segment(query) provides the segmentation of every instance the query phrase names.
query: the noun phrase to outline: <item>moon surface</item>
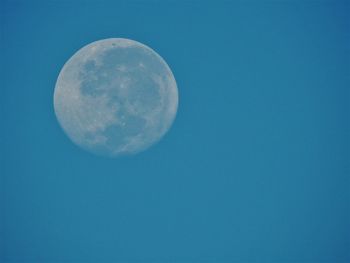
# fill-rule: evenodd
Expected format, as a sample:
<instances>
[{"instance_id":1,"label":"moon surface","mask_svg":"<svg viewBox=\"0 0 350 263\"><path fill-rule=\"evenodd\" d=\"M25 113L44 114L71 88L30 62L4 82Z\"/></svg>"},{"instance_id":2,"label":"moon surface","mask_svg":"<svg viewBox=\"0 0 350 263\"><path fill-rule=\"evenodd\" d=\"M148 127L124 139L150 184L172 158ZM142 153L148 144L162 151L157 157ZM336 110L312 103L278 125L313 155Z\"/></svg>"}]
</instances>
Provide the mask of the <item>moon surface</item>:
<instances>
[{"instance_id":1,"label":"moon surface","mask_svg":"<svg viewBox=\"0 0 350 263\"><path fill-rule=\"evenodd\" d=\"M65 64L59 74L54 91L54 108L58 121L69 138L78 146L95 154L113 157L134 154L146 149L161 139L170 128L175 118L178 105L178 91L175 79L168 65L155 51L143 44L132 40L120 38L110 38L88 44L75 53Z\"/></svg>"}]
</instances>

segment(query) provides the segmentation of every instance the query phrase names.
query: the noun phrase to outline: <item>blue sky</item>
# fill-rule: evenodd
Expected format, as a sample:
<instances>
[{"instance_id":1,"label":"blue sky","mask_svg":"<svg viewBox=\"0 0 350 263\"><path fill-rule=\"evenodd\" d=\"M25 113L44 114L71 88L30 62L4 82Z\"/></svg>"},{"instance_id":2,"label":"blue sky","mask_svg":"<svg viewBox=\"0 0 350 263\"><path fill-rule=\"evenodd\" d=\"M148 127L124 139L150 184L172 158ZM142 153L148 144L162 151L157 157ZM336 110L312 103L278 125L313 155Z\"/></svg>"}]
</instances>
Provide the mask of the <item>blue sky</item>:
<instances>
[{"instance_id":1,"label":"blue sky","mask_svg":"<svg viewBox=\"0 0 350 263\"><path fill-rule=\"evenodd\" d=\"M350 126L349 92L350 82L350 6L348 1L253 1L80 1L3 1L0 6L1 32L1 137L0 262L294 262L350 262ZM80 149L71 142L60 128L53 111L53 91L59 71L72 54L87 43L110 37L130 38L152 47L167 61L175 76L179 90L179 106L177 118L169 132L158 144L138 155L114 159L97 157Z\"/></svg>"}]
</instances>

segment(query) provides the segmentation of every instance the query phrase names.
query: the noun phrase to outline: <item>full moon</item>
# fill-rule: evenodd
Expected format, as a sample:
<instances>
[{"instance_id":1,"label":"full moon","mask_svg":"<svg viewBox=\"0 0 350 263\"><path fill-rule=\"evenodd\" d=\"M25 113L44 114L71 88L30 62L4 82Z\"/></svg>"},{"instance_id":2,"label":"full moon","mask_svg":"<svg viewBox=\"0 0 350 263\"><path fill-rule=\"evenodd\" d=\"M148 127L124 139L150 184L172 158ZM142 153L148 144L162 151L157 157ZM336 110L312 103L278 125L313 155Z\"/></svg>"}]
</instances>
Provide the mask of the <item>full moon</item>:
<instances>
[{"instance_id":1,"label":"full moon","mask_svg":"<svg viewBox=\"0 0 350 263\"><path fill-rule=\"evenodd\" d=\"M78 50L65 64L59 74L54 91L54 109L59 123L66 134L75 144L88 151L95 154L113 157L134 154L144 150L160 140L170 128L175 118L178 105L178 90L174 76L166 62L154 50L143 44L132 40L120 38L110 38L91 43Z\"/></svg>"}]
</instances>

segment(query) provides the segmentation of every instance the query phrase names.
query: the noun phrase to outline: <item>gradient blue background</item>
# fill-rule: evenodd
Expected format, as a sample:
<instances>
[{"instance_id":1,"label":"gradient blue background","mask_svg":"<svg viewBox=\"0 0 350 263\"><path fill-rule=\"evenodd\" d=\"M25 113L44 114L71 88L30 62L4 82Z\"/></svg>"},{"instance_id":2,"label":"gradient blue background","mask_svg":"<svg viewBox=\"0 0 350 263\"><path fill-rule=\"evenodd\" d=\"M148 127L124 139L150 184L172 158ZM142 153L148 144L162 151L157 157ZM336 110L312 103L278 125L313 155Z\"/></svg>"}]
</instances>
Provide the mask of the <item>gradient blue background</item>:
<instances>
[{"instance_id":1,"label":"gradient blue background","mask_svg":"<svg viewBox=\"0 0 350 263\"><path fill-rule=\"evenodd\" d=\"M217 262L350 262L350 93L350 1L87 1L1 1L0 7L1 25L1 204L0 262ZM177 80L180 96L178 115L171 130L160 143L140 155L115 159L97 157L81 150L69 141L58 124L53 111L53 91L59 71L68 58L81 47L93 41L111 37L121 37L134 39L152 47L168 62Z\"/></svg>"}]
</instances>

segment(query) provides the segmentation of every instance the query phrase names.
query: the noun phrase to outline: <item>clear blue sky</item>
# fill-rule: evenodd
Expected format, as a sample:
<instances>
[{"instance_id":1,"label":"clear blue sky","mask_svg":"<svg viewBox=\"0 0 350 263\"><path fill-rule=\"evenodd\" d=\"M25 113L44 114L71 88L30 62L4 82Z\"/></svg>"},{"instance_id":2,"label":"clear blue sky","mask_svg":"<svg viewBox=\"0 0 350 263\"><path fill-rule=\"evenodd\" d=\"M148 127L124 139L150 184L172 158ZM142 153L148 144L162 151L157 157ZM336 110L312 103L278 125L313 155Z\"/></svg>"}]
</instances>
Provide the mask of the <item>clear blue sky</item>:
<instances>
[{"instance_id":1,"label":"clear blue sky","mask_svg":"<svg viewBox=\"0 0 350 263\"><path fill-rule=\"evenodd\" d=\"M350 262L350 93L350 1L333 0L277 1L153 1L67 1L18 1L2 0L0 7L1 35L1 137L0 262L56 263L61 262L166 262L323 262L341 263ZM147 151L136 156L113 159L98 157L83 151L71 143L58 124L53 111L53 91L59 71L68 58L81 47L93 41L111 37L131 38L152 47L167 61L177 80L180 95L178 114L172 128L162 141Z\"/></svg>"}]
</instances>

